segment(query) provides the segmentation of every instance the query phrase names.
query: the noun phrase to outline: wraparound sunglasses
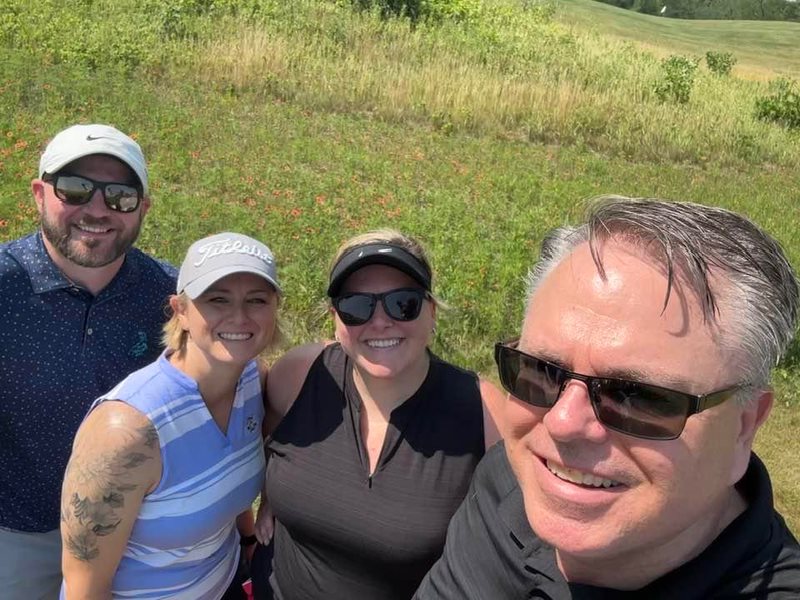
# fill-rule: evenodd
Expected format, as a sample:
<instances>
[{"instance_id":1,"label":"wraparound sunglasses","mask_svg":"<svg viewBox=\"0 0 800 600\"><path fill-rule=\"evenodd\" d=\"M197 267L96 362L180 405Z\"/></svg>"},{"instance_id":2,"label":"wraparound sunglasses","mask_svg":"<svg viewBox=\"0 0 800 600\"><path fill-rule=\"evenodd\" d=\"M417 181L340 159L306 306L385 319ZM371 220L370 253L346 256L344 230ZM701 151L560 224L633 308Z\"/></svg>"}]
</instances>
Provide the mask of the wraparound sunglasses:
<instances>
[{"instance_id":1,"label":"wraparound sunglasses","mask_svg":"<svg viewBox=\"0 0 800 600\"><path fill-rule=\"evenodd\" d=\"M505 390L516 398L530 405L543 408L552 408L570 380L581 381L586 385L593 410L597 420L610 429L639 438L655 440L669 440L679 437L685 426L688 417L725 402L747 385L741 384L703 395L694 395L650 384L630 380L589 376L576 373L517 349L518 339L511 342L495 344L495 360L498 366L501 383Z\"/></svg>"}]
</instances>

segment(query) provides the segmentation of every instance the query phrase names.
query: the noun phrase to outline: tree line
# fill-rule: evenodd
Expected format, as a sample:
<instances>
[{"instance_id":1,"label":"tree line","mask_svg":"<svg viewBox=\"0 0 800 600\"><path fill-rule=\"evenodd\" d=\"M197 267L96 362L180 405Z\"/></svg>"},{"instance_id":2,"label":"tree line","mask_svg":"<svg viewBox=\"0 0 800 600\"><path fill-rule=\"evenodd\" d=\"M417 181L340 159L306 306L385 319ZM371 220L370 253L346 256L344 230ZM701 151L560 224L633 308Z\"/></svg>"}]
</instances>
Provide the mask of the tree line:
<instances>
[{"instance_id":1,"label":"tree line","mask_svg":"<svg viewBox=\"0 0 800 600\"><path fill-rule=\"evenodd\" d=\"M800 21L800 0L597 0L605 3L647 14L658 15L675 18L692 19L760 20Z\"/></svg>"}]
</instances>

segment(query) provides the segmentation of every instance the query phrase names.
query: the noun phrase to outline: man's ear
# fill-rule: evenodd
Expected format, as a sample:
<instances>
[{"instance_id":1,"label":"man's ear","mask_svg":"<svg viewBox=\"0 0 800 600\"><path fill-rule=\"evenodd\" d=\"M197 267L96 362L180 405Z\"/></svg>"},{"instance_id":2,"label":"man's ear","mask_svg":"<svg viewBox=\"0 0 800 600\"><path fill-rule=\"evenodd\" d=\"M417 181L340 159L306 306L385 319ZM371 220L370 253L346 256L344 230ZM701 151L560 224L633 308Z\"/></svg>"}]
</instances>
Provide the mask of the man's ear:
<instances>
[{"instance_id":1,"label":"man's ear","mask_svg":"<svg viewBox=\"0 0 800 600\"><path fill-rule=\"evenodd\" d=\"M774 402L774 393L772 389L765 389L759 391L755 397L749 399L742 410L739 421L740 425L739 432L736 442L736 458L733 476L735 480L731 483L736 483L746 471L754 439L757 431L766 420L770 413Z\"/></svg>"},{"instance_id":2,"label":"man's ear","mask_svg":"<svg viewBox=\"0 0 800 600\"><path fill-rule=\"evenodd\" d=\"M772 389L768 388L759 392L757 397L752 399L744 408L741 419L742 425L740 436L744 437L751 446L756 432L766 420L770 413L774 403L774 393Z\"/></svg>"},{"instance_id":3,"label":"man's ear","mask_svg":"<svg viewBox=\"0 0 800 600\"><path fill-rule=\"evenodd\" d=\"M41 179L38 178L31 181L31 189L39 214L41 215L43 211L43 207L45 190L44 188L45 184Z\"/></svg>"},{"instance_id":4,"label":"man's ear","mask_svg":"<svg viewBox=\"0 0 800 600\"><path fill-rule=\"evenodd\" d=\"M143 218L147 213L148 212L151 205L151 201L149 197L148 196L144 196L141 203L141 217Z\"/></svg>"}]
</instances>

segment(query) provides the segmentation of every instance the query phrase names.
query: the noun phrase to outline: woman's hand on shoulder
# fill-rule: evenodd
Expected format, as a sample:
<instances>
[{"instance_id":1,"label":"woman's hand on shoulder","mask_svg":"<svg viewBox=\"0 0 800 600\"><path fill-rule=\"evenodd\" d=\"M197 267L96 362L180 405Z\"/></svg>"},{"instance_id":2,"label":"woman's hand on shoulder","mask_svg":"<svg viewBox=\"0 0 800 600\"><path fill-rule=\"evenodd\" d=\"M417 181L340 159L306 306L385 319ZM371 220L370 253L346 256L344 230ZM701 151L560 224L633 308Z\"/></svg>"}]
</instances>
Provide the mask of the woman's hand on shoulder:
<instances>
[{"instance_id":1,"label":"woman's hand on shoulder","mask_svg":"<svg viewBox=\"0 0 800 600\"><path fill-rule=\"evenodd\" d=\"M288 412L298 395L313 363L327 344L315 343L296 347L288 351L278 359L269 371L266 389L267 429L270 433Z\"/></svg>"},{"instance_id":2,"label":"woman's hand on shoulder","mask_svg":"<svg viewBox=\"0 0 800 600\"><path fill-rule=\"evenodd\" d=\"M145 495L157 486L161 476L161 461L158 435L150 420L137 410L121 402L107 400L92 411L78 430L62 487L61 510L61 533L63 544L62 564L67 598L86 598L105 597L110 594L111 584Z\"/></svg>"},{"instance_id":3,"label":"woman's hand on shoulder","mask_svg":"<svg viewBox=\"0 0 800 600\"><path fill-rule=\"evenodd\" d=\"M507 396L496 386L492 383L481 378L479 384L483 407L485 448L487 449L502 439L502 421L503 407Z\"/></svg>"}]
</instances>

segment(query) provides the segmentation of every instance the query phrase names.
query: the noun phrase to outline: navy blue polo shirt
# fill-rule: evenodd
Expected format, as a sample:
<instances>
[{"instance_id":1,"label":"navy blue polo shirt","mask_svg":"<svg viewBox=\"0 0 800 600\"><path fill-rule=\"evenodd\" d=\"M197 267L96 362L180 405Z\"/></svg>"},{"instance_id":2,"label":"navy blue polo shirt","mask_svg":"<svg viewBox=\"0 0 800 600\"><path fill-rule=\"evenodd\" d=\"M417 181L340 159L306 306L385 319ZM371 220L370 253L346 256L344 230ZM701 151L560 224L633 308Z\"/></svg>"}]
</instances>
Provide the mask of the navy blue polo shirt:
<instances>
[{"instance_id":1,"label":"navy blue polo shirt","mask_svg":"<svg viewBox=\"0 0 800 600\"><path fill-rule=\"evenodd\" d=\"M132 248L114 279L96 296L72 284L49 258L40 232L0 245L0 527L27 532L40 532L58 529L61 484L75 433L93 400L113 387L126 376L156 359L160 352L161 328L167 317L167 297L175 292L177 271L171 266Z\"/></svg>"}]
</instances>

